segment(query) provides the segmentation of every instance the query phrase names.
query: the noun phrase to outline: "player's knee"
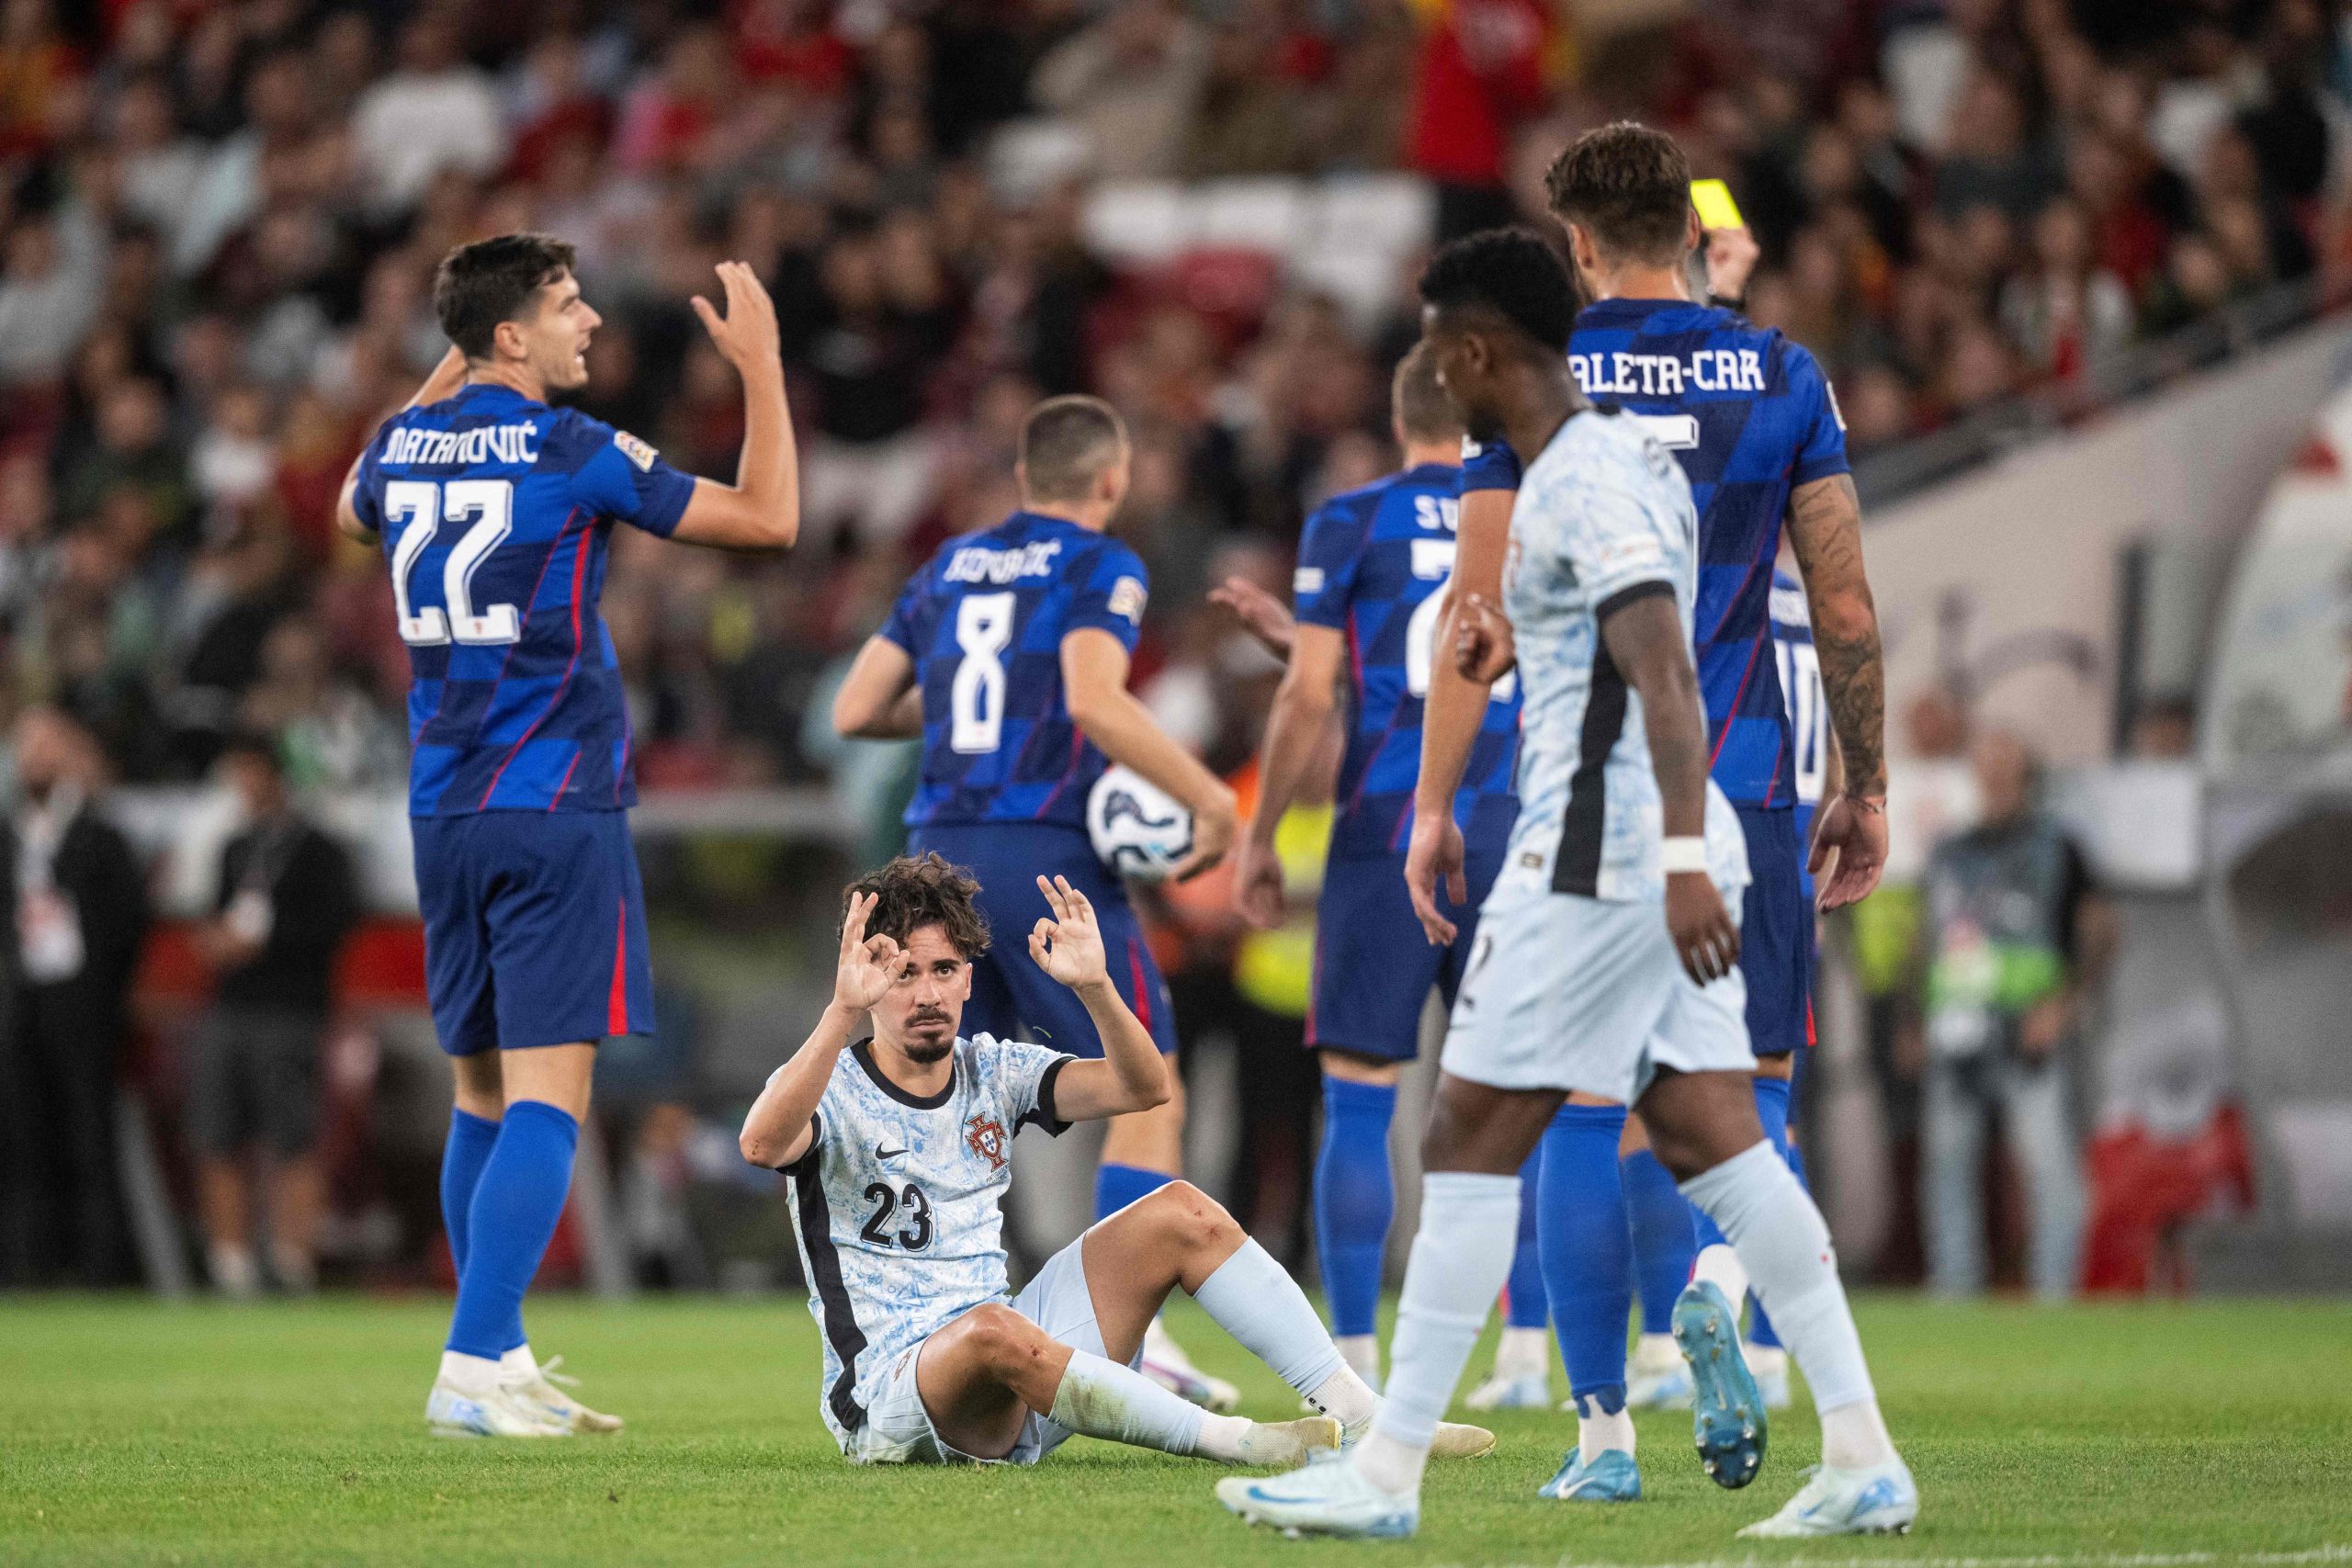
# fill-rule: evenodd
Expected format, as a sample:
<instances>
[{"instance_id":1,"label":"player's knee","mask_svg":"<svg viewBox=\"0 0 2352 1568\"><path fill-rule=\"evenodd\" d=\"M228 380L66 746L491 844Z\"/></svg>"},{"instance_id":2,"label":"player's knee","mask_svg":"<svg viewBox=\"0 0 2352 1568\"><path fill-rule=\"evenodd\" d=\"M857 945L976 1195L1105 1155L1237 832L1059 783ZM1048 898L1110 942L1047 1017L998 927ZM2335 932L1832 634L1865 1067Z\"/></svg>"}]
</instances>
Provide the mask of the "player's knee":
<instances>
[{"instance_id":1,"label":"player's knee","mask_svg":"<svg viewBox=\"0 0 2352 1568\"><path fill-rule=\"evenodd\" d=\"M1243 1239L1240 1226L1225 1209L1191 1183L1180 1179L1165 1184L1145 1201L1152 1205L1152 1219L1173 1247L1187 1254L1219 1249L1228 1252Z\"/></svg>"},{"instance_id":2,"label":"player's knee","mask_svg":"<svg viewBox=\"0 0 2352 1568\"><path fill-rule=\"evenodd\" d=\"M1042 1355L1044 1336L1037 1326L1011 1307L997 1303L988 1303L975 1308L962 1318L959 1331L968 1352L991 1371L1002 1375L1013 1374Z\"/></svg>"}]
</instances>

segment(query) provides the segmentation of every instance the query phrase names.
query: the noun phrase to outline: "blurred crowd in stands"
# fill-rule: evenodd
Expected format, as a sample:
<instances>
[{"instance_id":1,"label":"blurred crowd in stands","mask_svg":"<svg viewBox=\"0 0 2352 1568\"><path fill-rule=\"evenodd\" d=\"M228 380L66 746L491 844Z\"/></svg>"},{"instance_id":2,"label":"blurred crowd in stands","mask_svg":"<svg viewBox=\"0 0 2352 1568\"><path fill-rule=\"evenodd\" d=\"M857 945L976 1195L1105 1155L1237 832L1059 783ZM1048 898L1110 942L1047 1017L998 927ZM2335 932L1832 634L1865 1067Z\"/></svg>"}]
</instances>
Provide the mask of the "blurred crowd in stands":
<instances>
[{"instance_id":1,"label":"blurred crowd in stands","mask_svg":"<svg viewBox=\"0 0 2352 1568\"><path fill-rule=\"evenodd\" d=\"M1747 309L1807 343L1832 370L1857 450L1884 446L2037 385L2066 385L2103 355L2276 283L2352 263L2338 191L2352 54L2335 0L1702 0L1634 7L1652 24L1625 30L1604 0L6 0L0 37L0 705L51 699L91 726L125 780L192 778L233 730L277 735L295 784L347 789L397 782L403 665L381 566L333 536L330 503L352 454L441 351L426 294L437 256L465 238L528 226L571 238L605 326L584 401L692 470L728 473L738 436L733 381L684 306L722 255L752 260L781 306L811 523L788 563L674 558L657 575L625 536L605 604L633 695L647 785L804 781L826 768L799 723L826 666L866 630L910 560L936 539L1004 511L1012 422L1038 393L1093 389L1125 408L1141 442L1128 532L1156 572L1150 667L1188 649L1214 548L1238 539L1287 548L1306 507L1385 466L1383 371L1412 333L1409 262L1376 320L1277 274L1115 265L1087 239L1089 201L1120 181L1400 172L1426 179L1438 233L1538 215L1533 175L1574 130L1624 113L1667 125L1734 188L1765 251Z\"/></svg>"},{"instance_id":2,"label":"blurred crowd in stands","mask_svg":"<svg viewBox=\"0 0 2352 1568\"><path fill-rule=\"evenodd\" d=\"M894 763L880 748L842 749L823 722L825 688L933 545L1010 510L1012 437L1037 396L1091 389L1121 406L1138 443L1124 533L1154 574L1137 682L1163 722L1245 786L1272 671L1204 596L1229 571L1280 592L1306 511L1387 468L1386 370L1418 331L1411 280L1427 241L1542 215L1540 170L1575 131L1624 115L1664 125L1734 191L1763 250L1745 308L1808 344L1831 372L1856 454L1883 451L2029 393L2064 409L2110 356L2302 278L2328 301L2352 266L2352 12L2339 0L0 0L0 718L21 941L0 960L18 1160L0 1186L0 1278L120 1279L131 1247L109 1201L114 1077L146 908L130 849L85 806L107 783L225 782L248 807L196 944L219 993L186 1061L188 1142L216 1284L307 1281L320 1223L318 1040L333 942L353 918L347 872L288 811L288 799L399 789L407 668L381 559L334 534L332 502L354 455L444 352L428 294L438 257L480 235L537 228L573 241L601 329L582 403L693 472L729 475L741 436L737 383L687 309L721 257L749 260L776 297L803 461L803 543L783 560L669 551L619 529L603 608L626 676L646 790L836 783L871 809L882 852ZM1307 930L1245 932L1212 881L1166 907L1158 940L1192 1029L1231 1042L1247 1117L1224 1189L1252 1227L1298 1255L1314 1083L1306 1056L1251 1044L1297 1033ZM1291 260L1219 250L1147 262L1104 240L1105 202L1152 184L1367 178L1413 192L1422 232L1367 299L1337 298ZM1912 1018L1872 1014L1904 1175L1942 1109L1941 1190L1961 1213L1985 1105L2017 1113L2017 1085L1931 1072ZM622 1223L647 1256L675 1252L696 1122L670 1102L643 1117L619 1157ZM1909 931L1877 964L1873 1010L1919 984ZM1320 855L1302 841L1292 891L1306 905ZM1939 1263L1959 1289L1983 1273L1973 1255ZM271 1177L256 1194L240 1162L258 1146Z\"/></svg>"}]
</instances>

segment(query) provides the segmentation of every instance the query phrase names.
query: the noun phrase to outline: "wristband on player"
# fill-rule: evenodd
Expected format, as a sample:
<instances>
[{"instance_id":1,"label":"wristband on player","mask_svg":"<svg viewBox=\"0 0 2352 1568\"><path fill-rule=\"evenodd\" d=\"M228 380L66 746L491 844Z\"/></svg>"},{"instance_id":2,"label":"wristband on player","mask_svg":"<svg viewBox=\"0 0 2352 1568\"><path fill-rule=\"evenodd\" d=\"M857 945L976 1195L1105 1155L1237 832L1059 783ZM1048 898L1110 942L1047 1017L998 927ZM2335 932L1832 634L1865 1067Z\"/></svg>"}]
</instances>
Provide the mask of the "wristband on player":
<instances>
[{"instance_id":1,"label":"wristband on player","mask_svg":"<svg viewBox=\"0 0 2352 1568\"><path fill-rule=\"evenodd\" d=\"M1661 865L1665 874L1693 873L1704 874L1708 870L1708 858L1704 838L1698 836L1670 837L1662 840Z\"/></svg>"}]
</instances>

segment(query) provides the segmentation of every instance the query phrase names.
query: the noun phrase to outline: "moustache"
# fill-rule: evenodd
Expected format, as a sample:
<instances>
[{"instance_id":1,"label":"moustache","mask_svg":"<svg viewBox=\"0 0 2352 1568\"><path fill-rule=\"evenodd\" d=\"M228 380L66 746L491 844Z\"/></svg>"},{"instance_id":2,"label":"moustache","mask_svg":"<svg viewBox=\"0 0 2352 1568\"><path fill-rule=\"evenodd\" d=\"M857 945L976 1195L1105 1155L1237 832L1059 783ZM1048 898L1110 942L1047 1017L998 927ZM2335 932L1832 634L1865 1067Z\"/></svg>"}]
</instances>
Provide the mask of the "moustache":
<instances>
[{"instance_id":1,"label":"moustache","mask_svg":"<svg viewBox=\"0 0 2352 1568\"><path fill-rule=\"evenodd\" d=\"M945 1023L949 1021L948 1015L943 1011L928 1010L910 1015L909 1021L910 1026L917 1026L929 1023Z\"/></svg>"}]
</instances>

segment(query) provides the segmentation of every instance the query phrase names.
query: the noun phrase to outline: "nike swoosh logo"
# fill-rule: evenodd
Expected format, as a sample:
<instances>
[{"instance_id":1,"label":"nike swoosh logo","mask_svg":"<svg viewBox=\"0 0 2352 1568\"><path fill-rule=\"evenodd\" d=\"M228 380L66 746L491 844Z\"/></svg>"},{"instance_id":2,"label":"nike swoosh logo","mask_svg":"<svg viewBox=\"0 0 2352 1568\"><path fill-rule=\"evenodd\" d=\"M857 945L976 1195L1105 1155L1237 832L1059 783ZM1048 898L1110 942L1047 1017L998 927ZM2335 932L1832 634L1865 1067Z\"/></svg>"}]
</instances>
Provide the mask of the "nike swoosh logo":
<instances>
[{"instance_id":1,"label":"nike swoosh logo","mask_svg":"<svg viewBox=\"0 0 2352 1568\"><path fill-rule=\"evenodd\" d=\"M875 1155L878 1160L888 1160L904 1155L909 1151L904 1147L894 1150L885 1148L877 1143Z\"/></svg>"}]
</instances>

